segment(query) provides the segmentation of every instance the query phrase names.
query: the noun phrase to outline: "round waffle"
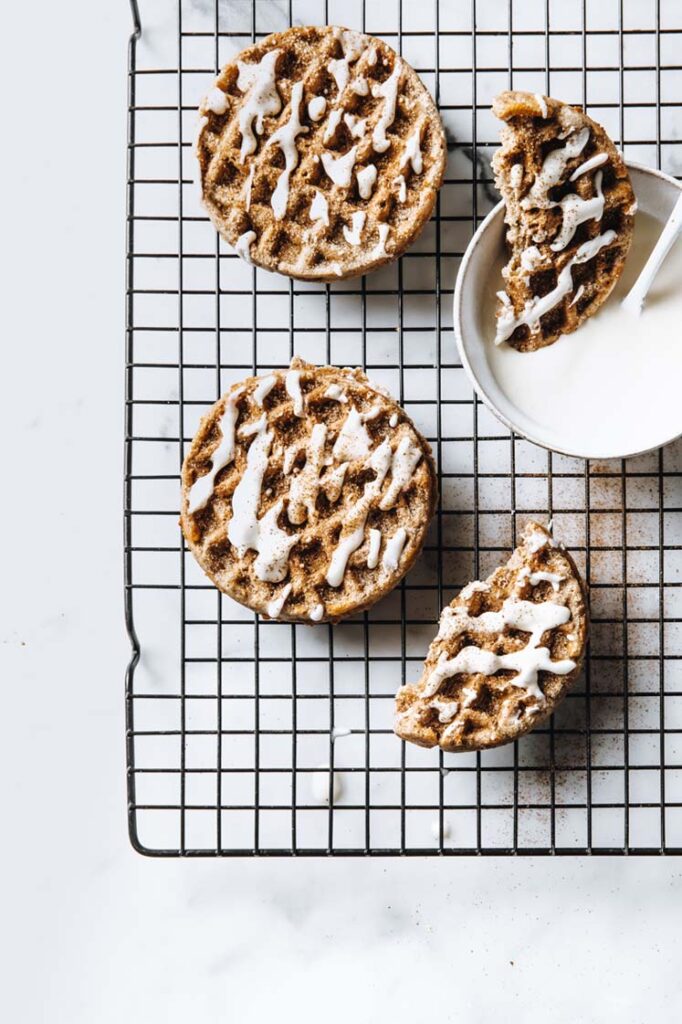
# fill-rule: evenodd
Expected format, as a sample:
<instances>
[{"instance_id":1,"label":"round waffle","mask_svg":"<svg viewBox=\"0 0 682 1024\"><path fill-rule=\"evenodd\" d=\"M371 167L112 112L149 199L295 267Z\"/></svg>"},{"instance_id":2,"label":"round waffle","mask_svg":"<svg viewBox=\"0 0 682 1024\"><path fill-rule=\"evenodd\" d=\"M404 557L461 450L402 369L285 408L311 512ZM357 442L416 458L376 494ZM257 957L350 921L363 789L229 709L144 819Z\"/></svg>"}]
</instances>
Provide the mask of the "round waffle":
<instances>
[{"instance_id":1,"label":"round waffle","mask_svg":"<svg viewBox=\"0 0 682 1024\"><path fill-rule=\"evenodd\" d=\"M603 128L578 109L548 97L521 92L504 92L495 99L492 112L504 122L501 132L502 145L492 158L496 183L506 203L507 241L511 257L502 272L506 288L499 293L496 343L505 341L522 352L536 350L573 331L605 301L620 276L631 243L636 203L625 163Z\"/></svg>"},{"instance_id":2,"label":"round waffle","mask_svg":"<svg viewBox=\"0 0 682 1024\"><path fill-rule=\"evenodd\" d=\"M338 27L296 27L270 36L241 53L223 69L201 106L197 145L203 202L220 235L244 258L258 266L304 280L328 281L359 275L392 261L412 244L430 216L445 172L446 138L434 102L414 70L382 40Z\"/></svg>"},{"instance_id":3,"label":"round waffle","mask_svg":"<svg viewBox=\"0 0 682 1024\"><path fill-rule=\"evenodd\" d=\"M399 737L425 747L439 746L449 752L464 752L498 746L526 733L552 714L580 671L588 633L587 605L583 585L571 556L553 542L551 534L536 523L528 524L520 544L505 566L499 568L484 582L469 583L442 613L439 632L429 649L420 681L403 687L397 695L395 731Z\"/></svg>"},{"instance_id":4,"label":"round waffle","mask_svg":"<svg viewBox=\"0 0 682 1024\"><path fill-rule=\"evenodd\" d=\"M183 464L181 527L200 566L220 590L258 613L289 622L333 621L367 608L391 590L411 567L422 546L436 502L437 483L429 445L393 398L370 383L360 370L313 366L294 358L289 370L249 378L231 388L203 418Z\"/></svg>"}]
</instances>

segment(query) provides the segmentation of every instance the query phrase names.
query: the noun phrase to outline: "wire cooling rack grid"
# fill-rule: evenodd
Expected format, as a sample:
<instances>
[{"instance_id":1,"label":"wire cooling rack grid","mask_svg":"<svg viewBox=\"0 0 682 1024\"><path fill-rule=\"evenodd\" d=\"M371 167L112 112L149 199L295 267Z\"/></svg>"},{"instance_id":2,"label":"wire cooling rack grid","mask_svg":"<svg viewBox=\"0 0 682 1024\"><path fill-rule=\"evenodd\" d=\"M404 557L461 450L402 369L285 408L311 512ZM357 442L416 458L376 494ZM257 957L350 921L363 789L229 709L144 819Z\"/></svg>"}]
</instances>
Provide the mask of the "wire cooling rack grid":
<instances>
[{"instance_id":1,"label":"wire cooling rack grid","mask_svg":"<svg viewBox=\"0 0 682 1024\"><path fill-rule=\"evenodd\" d=\"M176 9L147 0L130 45L129 91L125 524L126 612L134 648L126 688L129 819L133 845L155 855L682 852L682 444L626 462L586 463L545 452L510 434L475 399L458 359L451 328L453 288L460 258L475 227L494 202L489 160L498 133L488 106L495 92L512 85L582 103L631 157L682 175L682 7L673 0L499 3L323 2L179 2ZM441 503L423 556L402 586L367 614L335 627L299 627L262 621L210 587L182 544L177 523L180 461L203 410L237 378L286 364L294 352L316 362L360 366L391 389L432 442L441 475ZM360 280L311 287L249 268L221 244L198 203L192 148L197 105L218 66L252 40L293 23L340 23L382 36L416 67L438 101L448 131L450 160L436 214L415 247L397 264ZM548 725L511 747L459 757L403 745L391 733L393 697L398 684L416 678L440 609L464 583L505 559L526 519L550 517L582 567L591 586L592 641L584 677ZM344 791L332 808L317 804L311 783L320 766L341 773Z\"/></svg>"}]
</instances>

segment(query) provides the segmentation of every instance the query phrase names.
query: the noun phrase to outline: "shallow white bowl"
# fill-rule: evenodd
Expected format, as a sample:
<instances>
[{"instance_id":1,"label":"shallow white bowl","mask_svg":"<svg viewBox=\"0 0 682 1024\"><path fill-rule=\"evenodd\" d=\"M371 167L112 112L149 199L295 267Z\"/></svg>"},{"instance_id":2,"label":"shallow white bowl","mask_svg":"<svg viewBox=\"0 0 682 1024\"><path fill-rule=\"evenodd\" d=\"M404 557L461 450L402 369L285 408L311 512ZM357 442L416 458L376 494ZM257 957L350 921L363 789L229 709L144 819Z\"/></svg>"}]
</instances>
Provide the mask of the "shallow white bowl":
<instances>
[{"instance_id":1,"label":"shallow white bowl","mask_svg":"<svg viewBox=\"0 0 682 1024\"><path fill-rule=\"evenodd\" d=\"M631 457L659 447L682 435L682 403L678 397L682 377L682 339L670 345L656 330L649 331L646 305L640 320L642 344L658 348L638 351L636 346L602 347L604 317L600 320L601 309L574 333L564 336L552 345L533 353L519 353L504 344L498 352L493 341L495 330L495 291L504 287L500 272L505 261L504 238L504 207L501 201L483 221L468 246L457 279L454 298L454 322L457 344L463 365L479 397L507 427L536 444L567 455L595 459ZM637 221L651 233L640 213L652 217L662 225L669 216L682 187L673 177L635 163L627 162L639 209L634 232L637 239ZM620 301L635 279L648 253L633 246L620 281L602 309ZM544 413L528 409L527 391L535 383L545 391ZM668 286L667 301L679 302L678 339L682 338L682 280L677 288ZM644 364L649 374L642 374L642 358L653 352L656 361ZM552 389L556 381L557 407L552 406Z\"/></svg>"}]
</instances>

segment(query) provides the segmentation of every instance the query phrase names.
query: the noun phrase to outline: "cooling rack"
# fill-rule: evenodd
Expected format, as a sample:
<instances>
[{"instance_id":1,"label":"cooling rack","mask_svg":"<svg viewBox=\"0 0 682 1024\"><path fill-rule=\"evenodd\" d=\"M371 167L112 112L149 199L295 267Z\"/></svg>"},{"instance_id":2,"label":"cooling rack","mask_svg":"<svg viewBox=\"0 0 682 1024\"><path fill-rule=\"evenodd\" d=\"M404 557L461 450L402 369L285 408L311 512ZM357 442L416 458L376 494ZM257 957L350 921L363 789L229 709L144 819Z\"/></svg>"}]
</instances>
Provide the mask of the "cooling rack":
<instances>
[{"instance_id":1,"label":"cooling rack","mask_svg":"<svg viewBox=\"0 0 682 1024\"><path fill-rule=\"evenodd\" d=\"M127 284L125 459L125 606L132 651L126 682L129 825L133 846L150 855L612 854L682 852L682 444L628 461L586 463L544 451L507 432L475 398L457 358L451 320L454 280L467 241L496 200L489 166L498 133L488 106L495 92L513 85L585 105L630 157L682 176L682 7L676 2L609 0L440 3L180 0L134 2L128 81ZM393 391L432 444L440 471L441 501L423 556L399 589L369 612L336 626L303 627L262 621L209 586L185 548L178 529L180 464L202 411L236 379L288 363L293 352L316 362L360 366ZM448 134L449 166L435 215L417 244L396 264L362 279L330 285L303 285L248 267L220 242L198 203L192 148L197 104L220 65L251 41L294 23L338 23L382 36L416 67L438 102ZM393 696L400 683L416 678L440 609L467 582L504 560L528 518L550 519L591 584L592 643L583 677L550 722L513 746L459 757L403 745L391 732ZM331 806L319 805L312 782L318 772L338 774L343 790Z\"/></svg>"}]
</instances>

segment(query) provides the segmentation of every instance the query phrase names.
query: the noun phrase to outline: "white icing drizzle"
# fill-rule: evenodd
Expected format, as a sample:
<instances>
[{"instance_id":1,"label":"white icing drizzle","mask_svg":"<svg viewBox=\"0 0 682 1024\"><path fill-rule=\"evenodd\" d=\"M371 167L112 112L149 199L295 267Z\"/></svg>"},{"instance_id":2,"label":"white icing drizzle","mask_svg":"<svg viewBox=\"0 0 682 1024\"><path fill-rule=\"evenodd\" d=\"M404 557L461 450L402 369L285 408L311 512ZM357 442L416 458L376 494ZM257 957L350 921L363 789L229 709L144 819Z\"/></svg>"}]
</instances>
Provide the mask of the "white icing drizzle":
<instances>
[{"instance_id":1,"label":"white icing drizzle","mask_svg":"<svg viewBox=\"0 0 682 1024\"><path fill-rule=\"evenodd\" d=\"M444 724L450 722L458 712L460 707L459 702L451 700L444 701L438 698L433 698L429 705L438 712L438 720Z\"/></svg>"},{"instance_id":2,"label":"white icing drizzle","mask_svg":"<svg viewBox=\"0 0 682 1024\"><path fill-rule=\"evenodd\" d=\"M520 163L516 163L510 168L509 178L511 186L515 189L517 189L521 186L523 178L523 165Z\"/></svg>"},{"instance_id":3,"label":"white icing drizzle","mask_svg":"<svg viewBox=\"0 0 682 1024\"><path fill-rule=\"evenodd\" d=\"M370 164L356 172L359 193L361 198L366 199L370 199L377 177L377 169L375 165Z\"/></svg>"},{"instance_id":4,"label":"white icing drizzle","mask_svg":"<svg viewBox=\"0 0 682 1024\"><path fill-rule=\"evenodd\" d=\"M326 424L316 423L313 428L310 438L306 447L306 462L301 471L292 479L289 491L288 518L291 523L298 525L304 523L307 516L309 523L315 517L317 497L320 485L320 476L324 463L324 452L327 430Z\"/></svg>"},{"instance_id":5,"label":"white icing drizzle","mask_svg":"<svg viewBox=\"0 0 682 1024\"><path fill-rule=\"evenodd\" d=\"M378 495L390 465L392 455L390 443L386 440L372 452L369 461L369 466L376 474L374 479L365 484L362 496L348 514L347 521L350 525L348 532L342 534L332 555L326 578L327 583L333 587L339 587L343 581L349 557L363 544L366 520L372 500Z\"/></svg>"},{"instance_id":6,"label":"white icing drizzle","mask_svg":"<svg viewBox=\"0 0 682 1024\"><path fill-rule=\"evenodd\" d=\"M339 499L349 464L348 462L344 462L332 470L328 469L321 480L321 487L330 503L333 504Z\"/></svg>"},{"instance_id":7,"label":"white icing drizzle","mask_svg":"<svg viewBox=\"0 0 682 1024\"><path fill-rule=\"evenodd\" d=\"M366 60L368 66L372 67L376 65L377 61L377 54L376 47L372 46L368 51Z\"/></svg>"},{"instance_id":8,"label":"white icing drizzle","mask_svg":"<svg viewBox=\"0 0 682 1024\"><path fill-rule=\"evenodd\" d=\"M330 60L327 69L335 80L338 92L336 100L337 105L348 83L350 76L350 64L358 59L362 52L365 37L356 32L348 30L335 30L334 35L341 43L344 55L342 58Z\"/></svg>"},{"instance_id":9,"label":"white icing drizzle","mask_svg":"<svg viewBox=\"0 0 682 1024\"><path fill-rule=\"evenodd\" d=\"M300 123L300 107L303 91L303 82L299 81L293 85L291 97L291 107L289 120L276 131L268 141L268 145L279 145L285 159L285 168L281 173L271 197L271 205L276 220L281 220L286 212L289 196L289 181L291 174L298 164L299 160L296 139L299 134L307 133L309 129Z\"/></svg>"},{"instance_id":10,"label":"white icing drizzle","mask_svg":"<svg viewBox=\"0 0 682 1024\"><path fill-rule=\"evenodd\" d=\"M277 375L272 374L260 379L258 384L252 393L252 397L255 403L262 407L264 400L270 393L277 383Z\"/></svg>"},{"instance_id":11,"label":"white icing drizzle","mask_svg":"<svg viewBox=\"0 0 682 1024\"><path fill-rule=\"evenodd\" d=\"M388 571L395 571L398 567L408 536L407 532L404 527L400 527L386 543L384 554L382 561L382 567Z\"/></svg>"},{"instance_id":12,"label":"white icing drizzle","mask_svg":"<svg viewBox=\"0 0 682 1024\"><path fill-rule=\"evenodd\" d=\"M560 588L560 583L563 581L564 577L555 573L539 570L541 571L530 572L528 578L531 586L535 587L541 582L545 581L550 583L555 593L558 592Z\"/></svg>"},{"instance_id":13,"label":"white icing drizzle","mask_svg":"<svg viewBox=\"0 0 682 1024\"><path fill-rule=\"evenodd\" d=\"M534 530L529 536L524 539L526 549L531 553L536 553L548 544L551 540L550 536L541 530Z\"/></svg>"},{"instance_id":14,"label":"white icing drizzle","mask_svg":"<svg viewBox=\"0 0 682 1024\"><path fill-rule=\"evenodd\" d=\"M545 97L540 94L535 93L534 97L539 107L541 115L543 119L548 119L548 109Z\"/></svg>"},{"instance_id":15,"label":"white icing drizzle","mask_svg":"<svg viewBox=\"0 0 682 1024\"><path fill-rule=\"evenodd\" d=\"M530 246L522 251L520 257L520 263L522 268L530 273L543 263L542 255L539 249L535 246Z\"/></svg>"},{"instance_id":16,"label":"white icing drizzle","mask_svg":"<svg viewBox=\"0 0 682 1024\"><path fill-rule=\"evenodd\" d=\"M327 69L335 80L338 92L337 100L345 89L348 83L350 75L349 63L346 57L331 60L327 66Z\"/></svg>"},{"instance_id":17,"label":"white icing drizzle","mask_svg":"<svg viewBox=\"0 0 682 1024\"><path fill-rule=\"evenodd\" d=\"M574 296L569 305L572 306L576 304L580 299L584 293L585 289L584 284L581 284L577 290Z\"/></svg>"},{"instance_id":18,"label":"white icing drizzle","mask_svg":"<svg viewBox=\"0 0 682 1024\"><path fill-rule=\"evenodd\" d=\"M353 146L347 153L335 158L331 153L321 153L321 159L325 172L334 184L344 187L349 187L357 153L357 146Z\"/></svg>"},{"instance_id":19,"label":"white icing drizzle","mask_svg":"<svg viewBox=\"0 0 682 1024\"><path fill-rule=\"evenodd\" d=\"M211 89L206 96L202 104L202 109L208 110L217 115L223 115L228 110L228 96L217 86Z\"/></svg>"},{"instance_id":20,"label":"white icing drizzle","mask_svg":"<svg viewBox=\"0 0 682 1024\"><path fill-rule=\"evenodd\" d=\"M290 474L297 457L299 449L293 446L286 449L284 454L282 471L286 477Z\"/></svg>"},{"instance_id":21,"label":"white icing drizzle","mask_svg":"<svg viewBox=\"0 0 682 1024\"><path fill-rule=\"evenodd\" d=\"M259 419L250 423L243 425L239 431L239 437L246 438L252 436L265 430L267 423L267 418L266 413L263 413Z\"/></svg>"},{"instance_id":22,"label":"white icing drizzle","mask_svg":"<svg viewBox=\"0 0 682 1024\"><path fill-rule=\"evenodd\" d=\"M594 177L595 196L589 199L584 199L576 194L569 194L562 198L559 204L562 210L562 227L555 240L551 243L550 248L556 252L563 250L573 237L578 226L587 220L600 220L602 216L604 207L604 197L601 189L603 172L598 171Z\"/></svg>"},{"instance_id":23,"label":"white icing drizzle","mask_svg":"<svg viewBox=\"0 0 682 1024\"><path fill-rule=\"evenodd\" d=\"M366 218L366 211L355 211L352 216L352 227L350 230L345 224L343 227L343 236L350 245L357 246L361 245L361 236Z\"/></svg>"},{"instance_id":24,"label":"white icing drizzle","mask_svg":"<svg viewBox=\"0 0 682 1024\"><path fill-rule=\"evenodd\" d=\"M343 277L343 270L339 262L335 262L330 263L330 267L337 277Z\"/></svg>"},{"instance_id":25,"label":"white icing drizzle","mask_svg":"<svg viewBox=\"0 0 682 1024\"><path fill-rule=\"evenodd\" d=\"M364 457L369 453L371 446L371 440L363 421L362 415L355 407L351 406L332 449L332 457L338 462L350 461Z\"/></svg>"},{"instance_id":26,"label":"white icing drizzle","mask_svg":"<svg viewBox=\"0 0 682 1024\"><path fill-rule=\"evenodd\" d=\"M571 292L573 285L571 270L574 265L584 263L595 257L602 248L611 244L616 238L616 231L610 230L582 244L572 258L568 260L560 272L556 288L541 298L535 296L527 303L522 313L516 316L512 306L506 308L498 319L495 343L499 344L509 338L517 327L525 323L532 329L537 329L540 319L565 296Z\"/></svg>"},{"instance_id":27,"label":"white icing drizzle","mask_svg":"<svg viewBox=\"0 0 682 1024\"><path fill-rule=\"evenodd\" d=\"M300 370L288 370L285 379L285 386L287 393L293 400L293 408L294 414L298 417L304 416L304 402L300 384Z\"/></svg>"},{"instance_id":28,"label":"white icing drizzle","mask_svg":"<svg viewBox=\"0 0 682 1024\"><path fill-rule=\"evenodd\" d=\"M475 592L484 592L489 591L490 585L484 581L470 581L462 590L459 596L466 600L470 599Z\"/></svg>"},{"instance_id":29,"label":"white icing drizzle","mask_svg":"<svg viewBox=\"0 0 682 1024\"><path fill-rule=\"evenodd\" d=\"M338 109L333 109L330 113L325 129L323 140L325 144L329 143L333 137L338 127L342 117L342 110Z\"/></svg>"},{"instance_id":30,"label":"white icing drizzle","mask_svg":"<svg viewBox=\"0 0 682 1024\"><path fill-rule=\"evenodd\" d=\"M341 403L347 403L348 400L340 385L336 383L333 383L329 385L324 393L323 397L328 398Z\"/></svg>"},{"instance_id":31,"label":"white icing drizzle","mask_svg":"<svg viewBox=\"0 0 682 1024\"><path fill-rule=\"evenodd\" d=\"M245 182L244 191L245 208L248 213L250 211L252 186L255 170L255 164L252 164Z\"/></svg>"},{"instance_id":32,"label":"white icing drizzle","mask_svg":"<svg viewBox=\"0 0 682 1024\"><path fill-rule=\"evenodd\" d=\"M600 166L608 160L608 153L598 153L593 156L577 167L570 176L569 181L572 182L576 180L584 174L595 169Z\"/></svg>"},{"instance_id":33,"label":"white icing drizzle","mask_svg":"<svg viewBox=\"0 0 682 1024\"><path fill-rule=\"evenodd\" d=\"M215 479L218 473L233 460L235 447L235 427L239 413L237 403L244 391L241 387L229 394L225 402L224 409L218 425L222 436L218 445L211 456L211 467L208 473L198 478L191 487L188 497L188 512L192 514L204 507L213 492Z\"/></svg>"},{"instance_id":34,"label":"white icing drizzle","mask_svg":"<svg viewBox=\"0 0 682 1024\"><path fill-rule=\"evenodd\" d=\"M267 604L267 614L269 618L276 619L280 614L292 590L292 583L287 583L282 589L276 598L274 598Z\"/></svg>"},{"instance_id":35,"label":"white icing drizzle","mask_svg":"<svg viewBox=\"0 0 682 1024\"><path fill-rule=\"evenodd\" d=\"M505 307L511 307L511 301L509 295L503 290L496 292L497 299L498 297Z\"/></svg>"},{"instance_id":36,"label":"white icing drizzle","mask_svg":"<svg viewBox=\"0 0 682 1024\"><path fill-rule=\"evenodd\" d=\"M394 412L390 417L389 422L389 426L394 429L397 425L399 420L398 414Z\"/></svg>"},{"instance_id":37,"label":"white icing drizzle","mask_svg":"<svg viewBox=\"0 0 682 1024\"><path fill-rule=\"evenodd\" d=\"M319 603L310 611L310 619L314 622L319 622L323 618L325 609L323 604Z\"/></svg>"},{"instance_id":38,"label":"white icing drizzle","mask_svg":"<svg viewBox=\"0 0 682 1024\"><path fill-rule=\"evenodd\" d=\"M525 209L538 208L550 208L556 204L549 200L547 194L549 189L559 183L568 161L579 155L585 146L590 136L590 129L586 127L568 139L565 146L552 150L545 158L542 166L530 190L521 202L521 206Z\"/></svg>"},{"instance_id":39,"label":"white icing drizzle","mask_svg":"<svg viewBox=\"0 0 682 1024\"><path fill-rule=\"evenodd\" d=\"M398 201L401 203L405 203L407 196L407 190L405 178L403 175L398 175L394 180L394 184L398 185L399 188L398 193Z\"/></svg>"},{"instance_id":40,"label":"white icing drizzle","mask_svg":"<svg viewBox=\"0 0 682 1024\"><path fill-rule=\"evenodd\" d=\"M446 608L443 613L438 638L456 636L468 630L486 633L502 633L506 627L530 633L530 638L526 646L520 650L501 655L470 645L464 646L454 658L449 659L443 651L437 664L428 677L422 694L426 699L437 693L444 680L458 674L476 674L492 675L501 670L513 671L518 674L508 681L514 686L526 689L539 700L544 700L544 695L538 684L538 672L544 671L563 676L575 669L576 663L570 659L552 661L549 647L537 647L544 633L568 622L571 617L568 607L552 602L534 603L511 597L505 600L498 612L485 612L479 616L471 617L464 612Z\"/></svg>"},{"instance_id":41,"label":"white icing drizzle","mask_svg":"<svg viewBox=\"0 0 682 1024\"><path fill-rule=\"evenodd\" d=\"M367 119L358 119L355 115L348 113L344 113L343 119L350 133L353 138L363 138L366 132L366 127Z\"/></svg>"},{"instance_id":42,"label":"white icing drizzle","mask_svg":"<svg viewBox=\"0 0 682 1024\"><path fill-rule=\"evenodd\" d=\"M307 109L309 117L313 122L317 122L322 119L326 110L327 102L325 96L315 96L309 101Z\"/></svg>"},{"instance_id":43,"label":"white icing drizzle","mask_svg":"<svg viewBox=\"0 0 682 1024\"><path fill-rule=\"evenodd\" d=\"M264 425L254 438L248 451L245 471L232 496L232 517L228 525L228 539L236 548L241 558L249 548L258 552L254 565L254 571L258 579L270 582L280 582L287 576L289 551L298 542L298 535L291 536L280 528L277 521L283 506L282 498L267 511L260 520L257 515L263 478L268 465L268 458L273 436Z\"/></svg>"},{"instance_id":44,"label":"white icing drizzle","mask_svg":"<svg viewBox=\"0 0 682 1024\"><path fill-rule=\"evenodd\" d=\"M256 232L252 230L249 230L240 235L235 244L235 250L240 257L248 263L252 263L250 252L250 247L256 239Z\"/></svg>"},{"instance_id":45,"label":"white icing drizzle","mask_svg":"<svg viewBox=\"0 0 682 1024\"><path fill-rule=\"evenodd\" d=\"M387 255L386 250L386 243L390 230L390 225L381 222L378 226L379 240L373 251L370 254L370 258L376 259Z\"/></svg>"},{"instance_id":46,"label":"white icing drizzle","mask_svg":"<svg viewBox=\"0 0 682 1024\"><path fill-rule=\"evenodd\" d=\"M325 226L329 226L329 222L328 205L327 200L323 193L316 189L309 213L310 219L314 221L321 221Z\"/></svg>"},{"instance_id":47,"label":"white icing drizzle","mask_svg":"<svg viewBox=\"0 0 682 1024\"><path fill-rule=\"evenodd\" d=\"M282 103L276 86L275 73L277 60L281 51L276 49L266 53L258 64L248 64L238 61L238 73L237 86L243 92L249 90L248 95L239 112L238 121L242 139L240 154L240 160L243 164L246 157L256 151L257 143L253 130L254 119L257 134L262 136L264 116L280 114Z\"/></svg>"},{"instance_id":48,"label":"white icing drizzle","mask_svg":"<svg viewBox=\"0 0 682 1024\"><path fill-rule=\"evenodd\" d=\"M402 61L396 57L394 68L390 76L381 84L372 87L372 95L376 98L383 98L384 102L381 115L374 128L372 138L372 142L375 152L382 153L388 150L390 143L386 136L386 129L391 126L395 118L398 91L402 69Z\"/></svg>"},{"instance_id":49,"label":"white icing drizzle","mask_svg":"<svg viewBox=\"0 0 682 1024\"><path fill-rule=\"evenodd\" d=\"M375 569L378 563L382 537L381 531L372 527L369 531L369 539L367 559L367 567L370 569Z\"/></svg>"},{"instance_id":50,"label":"white icing drizzle","mask_svg":"<svg viewBox=\"0 0 682 1024\"><path fill-rule=\"evenodd\" d=\"M380 509L385 511L393 507L402 491L411 479L414 471L422 457L422 451L414 444L407 433L400 441L392 459L390 484L380 503Z\"/></svg>"},{"instance_id":51,"label":"white icing drizzle","mask_svg":"<svg viewBox=\"0 0 682 1024\"><path fill-rule=\"evenodd\" d=\"M351 82L351 89L356 95L363 96L367 96L369 93L369 87L366 77L359 75Z\"/></svg>"},{"instance_id":52,"label":"white icing drizzle","mask_svg":"<svg viewBox=\"0 0 682 1024\"><path fill-rule=\"evenodd\" d=\"M414 174L421 174L423 170L423 159L421 149L421 125L418 125L407 140L399 165L400 170L404 171L410 163Z\"/></svg>"}]
</instances>

